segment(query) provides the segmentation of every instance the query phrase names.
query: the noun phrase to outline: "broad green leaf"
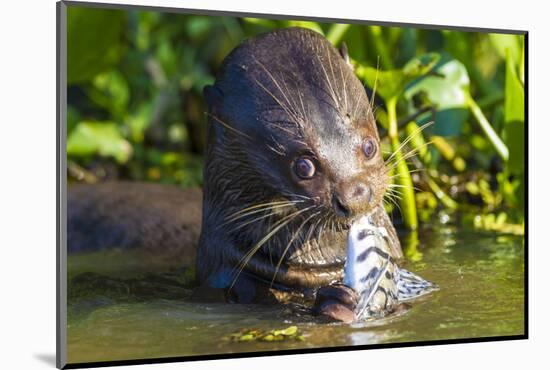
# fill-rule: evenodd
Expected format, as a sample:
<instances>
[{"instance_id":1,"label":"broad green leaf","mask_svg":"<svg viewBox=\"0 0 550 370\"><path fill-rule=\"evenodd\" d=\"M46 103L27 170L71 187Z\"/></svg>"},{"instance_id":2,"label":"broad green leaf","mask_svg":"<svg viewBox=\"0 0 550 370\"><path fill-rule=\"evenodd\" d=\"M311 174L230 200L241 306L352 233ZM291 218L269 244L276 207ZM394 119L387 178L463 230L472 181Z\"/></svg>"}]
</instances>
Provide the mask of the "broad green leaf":
<instances>
[{"instance_id":1,"label":"broad green leaf","mask_svg":"<svg viewBox=\"0 0 550 370\"><path fill-rule=\"evenodd\" d=\"M468 116L467 100L470 81L468 74L464 65L456 60L450 60L439 64L434 68L424 77L416 80L407 87L404 94L405 98L412 101L413 97L420 95L436 108L434 133L444 136L451 136L459 134L462 126ZM419 123L423 124L433 119L431 114L428 113L419 118Z\"/></svg>"},{"instance_id":2,"label":"broad green leaf","mask_svg":"<svg viewBox=\"0 0 550 370\"><path fill-rule=\"evenodd\" d=\"M503 134L504 140L510 152L508 164L508 168L512 173L519 174L524 171L524 155L525 151L524 142L524 88L517 75L514 63L510 54L507 55L506 62L505 97L504 108L504 115L505 125Z\"/></svg>"},{"instance_id":3,"label":"broad green leaf","mask_svg":"<svg viewBox=\"0 0 550 370\"><path fill-rule=\"evenodd\" d=\"M524 122L524 89L523 85L519 79L516 72L512 56L509 54L506 60L505 89L504 116L505 122L519 121Z\"/></svg>"},{"instance_id":4,"label":"broad green leaf","mask_svg":"<svg viewBox=\"0 0 550 370\"><path fill-rule=\"evenodd\" d=\"M185 25L187 32L191 39L196 40L200 39L212 31L213 23L211 17L203 16L196 16L188 18L188 19Z\"/></svg>"},{"instance_id":5,"label":"broad green leaf","mask_svg":"<svg viewBox=\"0 0 550 370\"><path fill-rule=\"evenodd\" d=\"M525 153L524 138L524 123L519 121L514 121L506 124L503 134L504 141L509 150L509 159L507 163L510 172L516 174L520 174L524 172L524 157Z\"/></svg>"},{"instance_id":6,"label":"broad green leaf","mask_svg":"<svg viewBox=\"0 0 550 370\"><path fill-rule=\"evenodd\" d=\"M430 74L416 81L407 88L405 92L405 98L410 99L419 92L423 92L427 97L438 109L457 108L465 107L467 102L466 99L470 81L466 69L463 64L455 60L451 60L433 69Z\"/></svg>"},{"instance_id":7,"label":"broad green leaf","mask_svg":"<svg viewBox=\"0 0 550 370\"><path fill-rule=\"evenodd\" d=\"M123 35L126 26L127 12L120 10L85 8L69 6L68 10L67 33L67 76L69 84L84 82L90 80L97 74L107 70L116 64L124 52Z\"/></svg>"},{"instance_id":8,"label":"broad green leaf","mask_svg":"<svg viewBox=\"0 0 550 370\"><path fill-rule=\"evenodd\" d=\"M99 155L105 157L113 157L120 163L124 163L128 160L132 153L132 148L128 141L122 136L115 122L80 121L70 134L67 141L67 155L79 157L86 157L94 155Z\"/></svg>"},{"instance_id":9,"label":"broad green leaf","mask_svg":"<svg viewBox=\"0 0 550 370\"><path fill-rule=\"evenodd\" d=\"M166 77L169 78L177 72L178 66L179 61L174 48L168 39L165 39L160 41L156 51L156 58L162 67L163 72Z\"/></svg>"},{"instance_id":10,"label":"broad green leaf","mask_svg":"<svg viewBox=\"0 0 550 370\"><path fill-rule=\"evenodd\" d=\"M128 84L124 76L116 70L114 70L109 72L101 73L95 76L92 81L92 85L88 88L87 93L90 99L99 106L108 110L115 119L122 119L127 111L127 108L130 97L130 93Z\"/></svg>"},{"instance_id":11,"label":"broad green leaf","mask_svg":"<svg viewBox=\"0 0 550 370\"><path fill-rule=\"evenodd\" d=\"M405 82L407 83L431 71L437 64L441 60L441 55L436 53L428 53L414 58L409 61L403 68L403 70L406 80Z\"/></svg>"},{"instance_id":12,"label":"broad green leaf","mask_svg":"<svg viewBox=\"0 0 550 370\"><path fill-rule=\"evenodd\" d=\"M392 98L398 97L403 91L408 83L421 76L427 73L432 69L439 59L439 54L427 54L413 59L406 64L403 69L395 70L382 71L372 67L358 65L356 69L356 73L368 86L372 88L376 85L376 93L382 97L386 101Z\"/></svg>"},{"instance_id":13,"label":"broad green leaf","mask_svg":"<svg viewBox=\"0 0 550 370\"><path fill-rule=\"evenodd\" d=\"M493 46L502 59L506 60L508 53L515 65L519 65L520 59L522 46L521 45L521 38L524 37L520 35L502 34L497 34L493 33L489 34L489 38Z\"/></svg>"},{"instance_id":14,"label":"broad green leaf","mask_svg":"<svg viewBox=\"0 0 550 370\"><path fill-rule=\"evenodd\" d=\"M135 142L142 142L145 135L145 131L148 127L151 121L152 105L151 103L142 103L139 108L126 119L126 123L129 129L130 133L131 140Z\"/></svg>"},{"instance_id":15,"label":"broad green leaf","mask_svg":"<svg viewBox=\"0 0 550 370\"><path fill-rule=\"evenodd\" d=\"M70 134L71 132L80 120L81 117L79 112L74 106L68 105L67 108L67 134Z\"/></svg>"},{"instance_id":16,"label":"broad green leaf","mask_svg":"<svg viewBox=\"0 0 550 370\"><path fill-rule=\"evenodd\" d=\"M404 76L403 71L399 70L383 71L371 67L367 67L359 65L355 70L357 75L373 90L376 85L376 94L386 101L400 94L404 86Z\"/></svg>"},{"instance_id":17,"label":"broad green leaf","mask_svg":"<svg viewBox=\"0 0 550 370\"><path fill-rule=\"evenodd\" d=\"M433 120L435 123L432 134L444 136L456 136L461 134L462 127L469 117L469 112L467 108L460 107L462 108L451 108L439 110L436 111L434 116L427 114L422 117L419 121L422 125Z\"/></svg>"},{"instance_id":18,"label":"broad green leaf","mask_svg":"<svg viewBox=\"0 0 550 370\"><path fill-rule=\"evenodd\" d=\"M519 78L522 83L523 84L524 84L525 74L525 43L523 38L521 56L519 66Z\"/></svg>"}]
</instances>

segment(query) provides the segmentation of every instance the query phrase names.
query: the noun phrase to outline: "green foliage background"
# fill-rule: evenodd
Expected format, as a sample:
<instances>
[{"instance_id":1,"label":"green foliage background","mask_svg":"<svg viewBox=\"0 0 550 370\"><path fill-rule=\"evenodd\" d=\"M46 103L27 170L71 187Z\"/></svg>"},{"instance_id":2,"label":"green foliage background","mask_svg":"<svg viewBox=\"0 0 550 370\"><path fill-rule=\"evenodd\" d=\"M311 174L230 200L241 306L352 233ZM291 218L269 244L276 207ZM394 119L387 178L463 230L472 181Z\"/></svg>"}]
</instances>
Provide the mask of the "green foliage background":
<instances>
[{"instance_id":1,"label":"green foliage background","mask_svg":"<svg viewBox=\"0 0 550 370\"><path fill-rule=\"evenodd\" d=\"M387 204L408 228L415 229L419 223L438 217L443 223L452 218L477 228L523 234L524 213L524 36L453 31L243 18L173 14L155 12L94 9L70 6L68 10L68 136L67 149L69 177L71 181L97 182L112 179L127 179L177 184L183 187L201 185L206 116L201 92L205 85L213 83L215 74L224 57L245 38L280 27L298 26L310 28L325 35L335 46L346 43L357 75L365 84L369 95L376 90L376 113L383 138L383 151L393 153L396 197ZM433 120L434 124L420 131L419 127Z\"/></svg>"}]
</instances>

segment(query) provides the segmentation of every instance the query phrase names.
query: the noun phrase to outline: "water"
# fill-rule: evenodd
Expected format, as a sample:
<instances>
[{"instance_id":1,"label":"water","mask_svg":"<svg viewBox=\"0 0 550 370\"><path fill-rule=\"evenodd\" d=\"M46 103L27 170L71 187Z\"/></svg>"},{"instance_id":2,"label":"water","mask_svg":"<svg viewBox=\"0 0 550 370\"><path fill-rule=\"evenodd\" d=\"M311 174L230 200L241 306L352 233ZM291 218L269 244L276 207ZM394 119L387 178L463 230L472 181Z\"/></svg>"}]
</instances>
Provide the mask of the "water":
<instances>
[{"instance_id":1,"label":"water","mask_svg":"<svg viewBox=\"0 0 550 370\"><path fill-rule=\"evenodd\" d=\"M341 346L524 334L524 249L522 237L458 231L448 226L436 230L425 230L405 237L406 268L439 285L440 290L411 304L410 309L384 319L352 325L322 323L309 316L299 316L282 307L268 306L194 303L190 299L189 274L172 262L143 261L143 256L112 252L69 257L68 358L71 363L258 351L319 347ZM229 339L230 335L243 329L269 330L285 328L296 324L304 336L304 341L260 342L237 342ZM151 271L144 274L144 267Z\"/></svg>"}]
</instances>

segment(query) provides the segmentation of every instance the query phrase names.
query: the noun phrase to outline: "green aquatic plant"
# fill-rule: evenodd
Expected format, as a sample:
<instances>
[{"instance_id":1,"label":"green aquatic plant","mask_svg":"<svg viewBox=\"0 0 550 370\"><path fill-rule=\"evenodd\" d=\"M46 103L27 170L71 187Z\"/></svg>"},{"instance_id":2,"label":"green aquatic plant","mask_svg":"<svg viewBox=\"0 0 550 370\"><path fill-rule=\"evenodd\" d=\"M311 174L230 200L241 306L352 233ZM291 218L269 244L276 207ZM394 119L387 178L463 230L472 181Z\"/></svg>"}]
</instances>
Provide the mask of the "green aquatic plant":
<instances>
[{"instance_id":1,"label":"green aquatic plant","mask_svg":"<svg viewBox=\"0 0 550 370\"><path fill-rule=\"evenodd\" d=\"M283 329L264 330L256 329L243 329L236 333L229 335L229 340L237 342L264 341L262 342L287 341L304 341L305 339L303 335L297 326L290 326Z\"/></svg>"}]
</instances>

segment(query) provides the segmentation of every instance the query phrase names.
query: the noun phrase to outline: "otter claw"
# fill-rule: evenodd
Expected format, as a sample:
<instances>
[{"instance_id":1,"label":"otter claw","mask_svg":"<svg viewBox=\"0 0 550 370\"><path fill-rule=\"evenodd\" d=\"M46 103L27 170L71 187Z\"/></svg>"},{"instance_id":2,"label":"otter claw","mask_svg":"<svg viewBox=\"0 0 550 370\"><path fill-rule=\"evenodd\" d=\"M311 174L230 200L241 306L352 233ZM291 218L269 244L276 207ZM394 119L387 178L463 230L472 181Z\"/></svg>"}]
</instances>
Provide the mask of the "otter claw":
<instances>
[{"instance_id":1,"label":"otter claw","mask_svg":"<svg viewBox=\"0 0 550 370\"><path fill-rule=\"evenodd\" d=\"M333 321L340 321L346 323L356 322L355 311L359 298L358 294L354 290L343 284L335 284L328 286L322 287L318 290L315 303L313 309L313 313Z\"/></svg>"}]
</instances>

